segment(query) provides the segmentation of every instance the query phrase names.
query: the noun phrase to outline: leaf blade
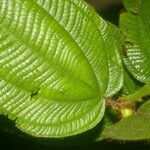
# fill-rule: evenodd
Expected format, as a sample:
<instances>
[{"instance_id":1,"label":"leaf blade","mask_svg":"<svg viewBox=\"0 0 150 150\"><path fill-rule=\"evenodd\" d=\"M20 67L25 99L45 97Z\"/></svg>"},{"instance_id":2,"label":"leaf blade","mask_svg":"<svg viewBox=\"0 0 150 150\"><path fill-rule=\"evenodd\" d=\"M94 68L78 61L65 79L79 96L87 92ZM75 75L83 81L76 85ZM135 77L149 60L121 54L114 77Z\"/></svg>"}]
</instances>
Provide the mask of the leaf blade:
<instances>
[{"instance_id":1,"label":"leaf blade","mask_svg":"<svg viewBox=\"0 0 150 150\"><path fill-rule=\"evenodd\" d=\"M91 129L94 126L101 120L104 110L104 100L102 100L98 83L88 59L80 49L77 44L63 27L53 18L33 1L10 1L1 1L1 7L0 11L1 15L0 19L1 25L0 23L1 44L2 42L0 60L1 71L0 75L1 79L1 88L0 106L5 115L16 121L18 128L34 136L45 137L60 137L72 135ZM58 129L55 124L59 124ZM84 111L80 108L85 107ZM36 127L32 128L35 123ZM8 41L5 43L2 41ZM49 126L46 128L43 126Z\"/></svg>"},{"instance_id":2,"label":"leaf blade","mask_svg":"<svg viewBox=\"0 0 150 150\"><path fill-rule=\"evenodd\" d=\"M16 126L23 131L33 136L40 137L64 137L78 134L93 128L95 126L100 122L104 114L105 106L105 102L103 98L109 83L109 70L107 54L103 49L107 49L104 38L101 33L100 26L104 26L105 22L87 5L82 1L71 0L63 1L57 0L53 1L17 0L19 1L2 0L0 3L0 60L0 108L4 115L15 121L16 119ZM94 16L96 21L91 20L91 16Z\"/></svg>"},{"instance_id":3,"label":"leaf blade","mask_svg":"<svg viewBox=\"0 0 150 150\"><path fill-rule=\"evenodd\" d=\"M149 1L142 1L144 0L138 1L134 1L134 2L132 0L128 1L125 1L126 8L128 12L121 15L120 22L120 27L126 37L126 41L125 45L127 49L127 52L125 58L125 63L127 67L134 77L140 81L145 83L148 82L149 82L150 73L149 68L150 63L149 60L149 36L150 38L149 32L150 34L149 28L150 24L148 22L147 24L147 19L149 19L150 18L149 11L148 9L150 5ZM137 9L135 13L134 11L134 8ZM133 13L132 11L133 9Z\"/></svg>"}]
</instances>

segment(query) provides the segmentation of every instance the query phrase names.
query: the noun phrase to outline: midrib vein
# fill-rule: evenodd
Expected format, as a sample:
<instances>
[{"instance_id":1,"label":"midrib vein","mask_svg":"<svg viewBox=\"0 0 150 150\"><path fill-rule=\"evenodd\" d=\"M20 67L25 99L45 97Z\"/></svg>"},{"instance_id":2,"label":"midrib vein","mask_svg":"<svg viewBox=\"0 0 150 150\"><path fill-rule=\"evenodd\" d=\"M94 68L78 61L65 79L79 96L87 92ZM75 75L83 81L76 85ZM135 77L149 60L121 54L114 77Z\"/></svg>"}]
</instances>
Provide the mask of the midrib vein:
<instances>
[{"instance_id":1,"label":"midrib vein","mask_svg":"<svg viewBox=\"0 0 150 150\"><path fill-rule=\"evenodd\" d=\"M32 0L32 3L38 6L39 8L43 10L43 12L45 12L45 14L47 14L49 17L47 17L50 20L49 17L55 22L55 24L57 24L58 27L59 27L61 30L60 30L63 33L63 36L62 36L62 34L58 34L59 37L61 35L61 38L63 38L63 40L66 42L65 38L63 38L63 36L69 38L70 42L73 43L75 46L76 47L76 50L80 51L81 55L83 56L87 63L91 71L92 71L92 74L96 82L95 82L97 84L98 87L100 86L98 85L98 80L95 74L95 71L93 70L93 68L90 62L89 62L89 60L86 55L84 54L84 52L82 52L82 50L81 50L83 48L79 47L78 43L75 40L69 32L55 19L55 17L52 16L51 14L39 4L35 2L34 0ZM64 36L64 34L67 36ZM95 25L95 27L97 26Z\"/></svg>"},{"instance_id":2,"label":"midrib vein","mask_svg":"<svg viewBox=\"0 0 150 150\"><path fill-rule=\"evenodd\" d=\"M69 73L66 69L64 72L64 69L59 66L57 66L57 64L52 63L54 62L47 61L47 58L45 56L41 55L39 56L44 58L42 59L46 61L49 66L51 62L51 65L53 65L64 74L68 76L71 81L73 77L74 77L74 79L80 82L84 85L88 87L90 89L95 93L96 92L95 89L94 89L89 85L85 82L81 80L78 79L80 78L76 78L76 77L71 74L69 74ZM6 31L7 30L17 41L18 42L22 45L22 43L25 44L28 49L32 49L35 53L40 53L38 52L34 49L34 47L33 49L31 45L23 41L24 42L21 41L19 37L17 37L17 35L13 33L8 29L1 23L0 23L3 27L3 29L4 27ZM23 89L27 91L29 90L25 89ZM10 80L9 82L11 82Z\"/></svg>"}]
</instances>

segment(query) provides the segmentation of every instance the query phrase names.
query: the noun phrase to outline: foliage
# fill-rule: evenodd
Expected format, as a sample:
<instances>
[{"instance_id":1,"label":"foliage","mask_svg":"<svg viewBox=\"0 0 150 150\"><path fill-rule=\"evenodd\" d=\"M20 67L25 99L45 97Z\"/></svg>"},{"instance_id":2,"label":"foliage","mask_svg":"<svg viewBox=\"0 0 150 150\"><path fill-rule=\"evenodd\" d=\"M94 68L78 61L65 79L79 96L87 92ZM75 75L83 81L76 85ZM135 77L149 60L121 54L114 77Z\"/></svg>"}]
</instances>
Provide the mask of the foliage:
<instances>
[{"instance_id":1,"label":"foliage","mask_svg":"<svg viewBox=\"0 0 150 150\"><path fill-rule=\"evenodd\" d=\"M120 19L120 26L119 28L103 19L87 4L81 0L1 0L0 3L0 114L6 116L15 122L16 127L25 133L31 136L43 138L59 138L77 135L94 128L99 123L102 129L96 141L109 138L117 140L141 140L150 139L150 101L147 97L150 93L150 58L149 60L150 53L149 49L150 45L150 19L149 10L150 2L142 0L125 0L124 4L127 12L122 13ZM137 110L137 103L140 99L144 104Z\"/></svg>"},{"instance_id":2,"label":"foliage","mask_svg":"<svg viewBox=\"0 0 150 150\"><path fill-rule=\"evenodd\" d=\"M150 139L149 124L150 126L150 101L147 101L144 105L143 104L135 114L123 119L114 125L108 128L104 131L104 137L113 139L118 140L139 140Z\"/></svg>"}]
</instances>

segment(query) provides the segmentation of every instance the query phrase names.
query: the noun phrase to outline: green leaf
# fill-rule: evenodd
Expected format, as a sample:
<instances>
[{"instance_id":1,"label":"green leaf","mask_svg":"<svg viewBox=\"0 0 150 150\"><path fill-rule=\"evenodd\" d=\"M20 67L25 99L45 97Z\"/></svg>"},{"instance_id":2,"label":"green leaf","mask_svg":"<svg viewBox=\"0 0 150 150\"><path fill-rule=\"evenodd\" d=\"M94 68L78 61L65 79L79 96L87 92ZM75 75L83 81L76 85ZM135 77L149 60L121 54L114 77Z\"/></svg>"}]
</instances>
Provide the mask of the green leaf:
<instances>
[{"instance_id":1,"label":"green leaf","mask_svg":"<svg viewBox=\"0 0 150 150\"><path fill-rule=\"evenodd\" d=\"M86 15L88 15L93 22L94 24L98 26L100 32L103 39L102 39L104 43L104 50L106 54L107 58L105 56L104 60L108 59L108 71L107 73L106 69L102 69L101 72L104 75L100 77L102 82L100 84L102 88L102 89L105 93L105 89L107 89L105 96L111 97L112 96L117 92L119 91L123 84L123 71L121 58L120 53L122 48L121 43L122 45L122 40L123 36L119 29L114 25L109 23L110 22L105 22L102 18L100 19L98 15L96 15L94 11L90 8L92 7L86 7L88 8L84 9L82 1L75 0L71 0L79 7L81 7ZM109 81L109 83L106 83L107 79L106 81L107 78ZM98 38L97 40L99 40Z\"/></svg>"},{"instance_id":2,"label":"green leaf","mask_svg":"<svg viewBox=\"0 0 150 150\"><path fill-rule=\"evenodd\" d=\"M117 27L113 25L108 23L106 30L103 33L103 35L106 47L107 56L108 60L109 72L109 81L106 93L105 95L108 97L110 97L112 96L120 90L123 84L123 69L122 64L121 57L120 53L122 48L121 45L122 34L120 32ZM102 31L105 29L101 28L100 27L100 31ZM111 42L109 41L113 41L113 43ZM99 26L101 27L100 24Z\"/></svg>"},{"instance_id":3,"label":"green leaf","mask_svg":"<svg viewBox=\"0 0 150 150\"><path fill-rule=\"evenodd\" d=\"M137 113L133 115L126 118L124 118L120 121L114 125L106 129L103 134L104 138L109 138L117 140L141 140L150 139L150 100L149 100L143 104L139 109Z\"/></svg>"},{"instance_id":4,"label":"green leaf","mask_svg":"<svg viewBox=\"0 0 150 150\"><path fill-rule=\"evenodd\" d=\"M133 91L135 92L131 94L124 97L122 97L122 99L127 100L135 101L142 100L143 97L148 96L149 96L150 92L150 82L146 84L142 87L136 91Z\"/></svg>"},{"instance_id":5,"label":"green leaf","mask_svg":"<svg viewBox=\"0 0 150 150\"><path fill-rule=\"evenodd\" d=\"M12 120L15 120L17 127L21 130L30 135L38 137L64 137L78 134L91 129L99 123L103 116L105 108L105 102L103 98L106 95L111 95L115 93L121 88L123 77L121 60L119 54L120 46L116 34L116 30L99 17L92 8L88 6L85 2L76 0L1 0L0 3L0 112ZM109 53L112 54L111 59ZM113 71L116 74L112 75ZM112 80L115 75L116 77Z\"/></svg>"},{"instance_id":6,"label":"green leaf","mask_svg":"<svg viewBox=\"0 0 150 150\"><path fill-rule=\"evenodd\" d=\"M124 5L127 11L131 13L135 14L139 13L141 6L142 0L124 0Z\"/></svg>"},{"instance_id":7,"label":"green leaf","mask_svg":"<svg viewBox=\"0 0 150 150\"><path fill-rule=\"evenodd\" d=\"M123 86L122 89L121 94L124 96L132 94L136 91L143 87L143 83L140 82L133 77L125 67L124 74Z\"/></svg>"},{"instance_id":8,"label":"green leaf","mask_svg":"<svg viewBox=\"0 0 150 150\"><path fill-rule=\"evenodd\" d=\"M123 13L121 16L120 23L120 27L126 37L126 41L124 46L126 49L125 63L127 67L133 76L140 81L145 83L150 82L150 68L149 70L150 62L150 49L149 51L150 43L150 21L149 23L150 17L149 9L150 7L150 1L142 0L125 0L125 4L127 12L128 13Z\"/></svg>"}]
</instances>

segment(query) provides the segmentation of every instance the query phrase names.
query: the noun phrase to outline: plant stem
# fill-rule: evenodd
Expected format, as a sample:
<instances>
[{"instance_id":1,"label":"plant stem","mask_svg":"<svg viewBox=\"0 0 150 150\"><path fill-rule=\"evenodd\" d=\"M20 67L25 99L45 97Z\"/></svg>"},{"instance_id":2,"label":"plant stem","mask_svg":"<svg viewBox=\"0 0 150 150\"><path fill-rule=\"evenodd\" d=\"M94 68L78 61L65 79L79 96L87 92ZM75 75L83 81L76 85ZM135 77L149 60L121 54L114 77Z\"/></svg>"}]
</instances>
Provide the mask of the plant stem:
<instances>
[{"instance_id":1,"label":"plant stem","mask_svg":"<svg viewBox=\"0 0 150 150\"><path fill-rule=\"evenodd\" d=\"M146 84L142 87L142 88L134 92L133 94L122 97L120 99L124 100L137 101L141 100L141 98L150 94L150 82Z\"/></svg>"}]
</instances>

